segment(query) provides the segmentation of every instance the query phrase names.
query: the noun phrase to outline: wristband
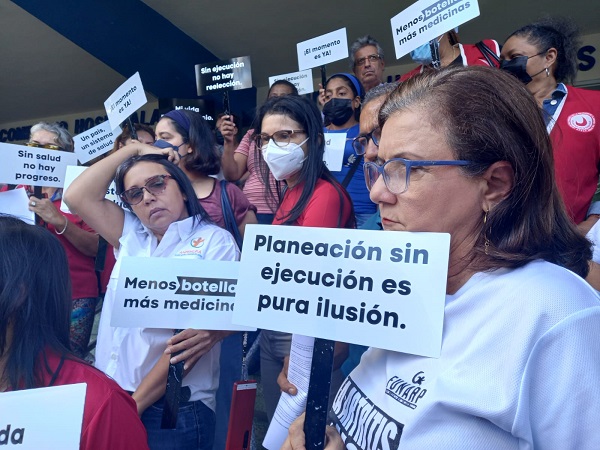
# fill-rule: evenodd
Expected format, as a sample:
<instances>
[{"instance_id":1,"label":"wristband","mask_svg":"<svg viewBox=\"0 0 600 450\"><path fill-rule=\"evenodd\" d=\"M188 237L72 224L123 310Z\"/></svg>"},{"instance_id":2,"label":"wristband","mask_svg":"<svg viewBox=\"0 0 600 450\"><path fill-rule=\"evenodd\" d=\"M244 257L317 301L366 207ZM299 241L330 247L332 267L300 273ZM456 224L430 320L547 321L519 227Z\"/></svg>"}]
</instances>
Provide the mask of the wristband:
<instances>
[{"instance_id":1,"label":"wristband","mask_svg":"<svg viewBox=\"0 0 600 450\"><path fill-rule=\"evenodd\" d=\"M57 235L61 235L66 231L69 221L65 216L63 216L65 219L65 224L63 228L59 233L55 227L55 232Z\"/></svg>"}]
</instances>

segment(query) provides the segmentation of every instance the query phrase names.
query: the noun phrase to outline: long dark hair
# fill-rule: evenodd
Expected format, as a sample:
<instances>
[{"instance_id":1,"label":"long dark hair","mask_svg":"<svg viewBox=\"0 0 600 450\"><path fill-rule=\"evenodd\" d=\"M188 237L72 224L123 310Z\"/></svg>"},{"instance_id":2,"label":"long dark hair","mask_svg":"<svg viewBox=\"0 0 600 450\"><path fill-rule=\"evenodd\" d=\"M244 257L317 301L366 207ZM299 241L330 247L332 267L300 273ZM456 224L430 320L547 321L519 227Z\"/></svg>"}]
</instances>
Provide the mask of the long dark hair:
<instances>
[{"instance_id":1,"label":"long dark hair","mask_svg":"<svg viewBox=\"0 0 600 450\"><path fill-rule=\"evenodd\" d=\"M0 215L0 358L6 358L5 372L0 374L0 379L6 377L12 390L41 387L42 371L52 374L44 350L49 349L60 355L74 357L70 353L69 334L72 303L71 294L71 285L66 254L58 239L44 228L31 225L11 216Z\"/></svg>"},{"instance_id":2,"label":"long dark hair","mask_svg":"<svg viewBox=\"0 0 600 450\"><path fill-rule=\"evenodd\" d=\"M557 49L557 57L553 74L558 82L563 82L572 83L576 77L577 71L577 51L581 42L580 33L576 24L570 19L563 17L545 17L538 21L524 26L513 32L507 39L514 36L523 37L540 52L545 52L551 48Z\"/></svg>"},{"instance_id":3,"label":"long dark hair","mask_svg":"<svg viewBox=\"0 0 600 450\"><path fill-rule=\"evenodd\" d=\"M187 119L187 123L183 124L170 117L166 117L171 123L174 128L183 138L183 142L188 144L192 149L192 153L183 156L182 161L186 169L192 172L197 172L206 175L215 175L219 173L220 169L220 156L217 151L215 136L209 126L200 113L188 110L181 109L176 111Z\"/></svg>"},{"instance_id":4,"label":"long dark hair","mask_svg":"<svg viewBox=\"0 0 600 450\"><path fill-rule=\"evenodd\" d=\"M419 109L423 118L444 132L447 143L459 160L468 160L474 163L461 169L466 176L476 177L482 175L495 162L508 161L514 171L514 183L509 195L490 210L485 221L481 210L480 233L475 245L475 266L483 271L503 267L516 268L536 259L543 259L569 269L583 277L588 273L588 262L592 255L589 241L582 236L568 217L554 179L554 168L551 142L543 120L541 110L523 84L507 73L487 67L452 67L410 78L387 98L379 113L379 123L382 128L387 119L402 111ZM489 246L485 252L486 238Z\"/></svg>"},{"instance_id":5,"label":"long dark hair","mask_svg":"<svg viewBox=\"0 0 600 450\"><path fill-rule=\"evenodd\" d=\"M326 167L323 161L324 150L325 146L323 132L323 125L320 112L314 103L303 97L287 95L270 99L260 108L256 120L256 134L260 134L262 130L262 123L265 116L272 115L281 115L286 116L297 122L306 132L308 139L307 143L308 153L300 172L299 180L305 183L301 194L297 202L288 214L283 217L285 224L293 224L303 212L314 192L317 180L322 179L328 182L334 186L340 197L341 208L338 219L338 227L345 226L342 222L344 205L349 204L352 210L350 217L354 216L353 208L348 194ZM270 172L262 156L261 150L257 146L256 151L256 160L259 161L260 170L265 186L270 190L269 176ZM273 193L278 198L280 203L282 199L282 192Z\"/></svg>"},{"instance_id":6,"label":"long dark hair","mask_svg":"<svg viewBox=\"0 0 600 450\"><path fill-rule=\"evenodd\" d=\"M194 190L189 179L179 167L168 160L165 156L156 154L149 154L145 155L134 156L121 163L117 169L115 176L115 183L118 196L124 191L124 178L128 171L139 162L150 162L162 165L172 178L177 184L181 192L187 199L185 202L187 211L189 216L194 218L194 222L198 219L209 223L213 223L208 214L201 205L197 198ZM126 207L133 212L131 206L125 203Z\"/></svg>"}]
</instances>

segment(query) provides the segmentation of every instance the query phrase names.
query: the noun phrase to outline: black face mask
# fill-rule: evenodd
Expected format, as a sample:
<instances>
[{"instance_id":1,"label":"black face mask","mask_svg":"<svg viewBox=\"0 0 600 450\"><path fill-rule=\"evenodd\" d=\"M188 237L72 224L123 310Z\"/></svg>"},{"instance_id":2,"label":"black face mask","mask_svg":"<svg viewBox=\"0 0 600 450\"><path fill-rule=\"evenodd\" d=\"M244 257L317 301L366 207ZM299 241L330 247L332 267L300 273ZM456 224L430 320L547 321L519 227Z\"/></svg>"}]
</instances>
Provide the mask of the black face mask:
<instances>
[{"instance_id":1,"label":"black face mask","mask_svg":"<svg viewBox=\"0 0 600 450\"><path fill-rule=\"evenodd\" d=\"M532 81L532 77L527 73L526 68L528 57L526 56L519 56L509 60L502 60L500 63L500 68L510 73L516 77L525 84L527 84Z\"/></svg>"},{"instance_id":2,"label":"black face mask","mask_svg":"<svg viewBox=\"0 0 600 450\"><path fill-rule=\"evenodd\" d=\"M215 133L216 141L218 145L224 145L224 139L222 133L217 129L216 128Z\"/></svg>"},{"instance_id":3,"label":"black face mask","mask_svg":"<svg viewBox=\"0 0 600 450\"><path fill-rule=\"evenodd\" d=\"M529 75L526 70L527 62L530 58L541 55L546 52L542 52L537 54L530 57L526 56L521 56L515 57L510 60L504 60L500 61L500 69L504 70L510 73L519 79L523 83L526 85L531 82L533 78L541 73L547 69L543 69L534 75Z\"/></svg>"},{"instance_id":4,"label":"black face mask","mask_svg":"<svg viewBox=\"0 0 600 450\"><path fill-rule=\"evenodd\" d=\"M323 114L326 122L338 126L344 125L351 117L354 113L352 106L352 100L348 99L333 98L323 105Z\"/></svg>"}]
</instances>

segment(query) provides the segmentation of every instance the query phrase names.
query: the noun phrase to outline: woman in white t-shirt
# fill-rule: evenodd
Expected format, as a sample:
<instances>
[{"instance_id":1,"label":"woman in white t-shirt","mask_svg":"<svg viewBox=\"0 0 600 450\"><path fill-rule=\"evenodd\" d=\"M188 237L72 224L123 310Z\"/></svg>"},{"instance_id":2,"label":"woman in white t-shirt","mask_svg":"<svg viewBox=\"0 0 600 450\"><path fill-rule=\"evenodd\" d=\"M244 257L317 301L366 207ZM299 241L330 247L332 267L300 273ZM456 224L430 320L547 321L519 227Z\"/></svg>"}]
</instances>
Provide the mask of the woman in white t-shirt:
<instances>
[{"instance_id":1,"label":"woman in white t-shirt","mask_svg":"<svg viewBox=\"0 0 600 450\"><path fill-rule=\"evenodd\" d=\"M600 339L600 302L596 293L581 277L587 275L591 246L568 218L554 182L551 144L535 101L524 87L501 71L478 67L457 67L421 75L404 82L388 98L378 114L382 132L377 161L365 163L365 176L373 201L378 202L384 231L441 232L451 235L441 353L439 359L370 348L339 389L331 410L326 449L596 449L600 448L597 418L600 413ZM284 449L305 448L301 419L291 427Z\"/></svg>"},{"instance_id":2,"label":"woman in white t-shirt","mask_svg":"<svg viewBox=\"0 0 600 450\"><path fill-rule=\"evenodd\" d=\"M162 402L160 397L164 394L170 355L163 354L173 330L163 329L111 327L110 321L121 262L124 256L167 257L180 257L210 260L238 260L239 252L231 235L225 230L213 224L197 200L193 188L185 174L176 166L179 156L171 149L162 149L135 142L90 167L74 182L65 195L65 201L97 230L115 249L117 260L109 283L100 324L96 354L96 366L115 379L123 389L131 392L148 433L148 442L151 449L212 449L215 418L215 393L218 386L220 341L229 332L219 331L186 330L171 338L172 354L184 349L182 354L170 359L174 363L185 360L182 396L175 430L161 430ZM113 176L120 196L128 210L124 210L112 202L105 199L105 194Z\"/></svg>"}]
</instances>

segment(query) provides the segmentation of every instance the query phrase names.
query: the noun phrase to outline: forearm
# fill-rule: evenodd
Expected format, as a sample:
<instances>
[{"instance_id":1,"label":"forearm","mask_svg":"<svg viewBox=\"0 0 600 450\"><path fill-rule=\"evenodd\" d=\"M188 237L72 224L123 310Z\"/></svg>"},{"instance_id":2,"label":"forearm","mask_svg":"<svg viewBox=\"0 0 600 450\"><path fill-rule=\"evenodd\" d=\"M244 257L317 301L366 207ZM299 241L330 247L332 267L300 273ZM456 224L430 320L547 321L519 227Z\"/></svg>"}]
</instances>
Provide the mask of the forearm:
<instances>
[{"instance_id":1,"label":"forearm","mask_svg":"<svg viewBox=\"0 0 600 450\"><path fill-rule=\"evenodd\" d=\"M164 354L158 361L149 373L144 378L134 393L133 392L132 397L136 402L139 416L141 416L144 411L164 395L166 390L166 385L169 367L169 356L171 355Z\"/></svg>"},{"instance_id":2,"label":"forearm","mask_svg":"<svg viewBox=\"0 0 600 450\"><path fill-rule=\"evenodd\" d=\"M96 257L97 254L99 238L97 234L85 230L80 228L63 216L64 220L64 224L54 225L57 231L65 230L62 234L76 249L85 255L91 257Z\"/></svg>"},{"instance_id":3,"label":"forearm","mask_svg":"<svg viewBox=\"0 0 600 450\"><path fill-rule=\"evenodd\" d=\"M238 145L237 140L229 141L225 140L223 147L223 153L221 159L221 165L223 172L223 174L227 180L233 182L239 180L246 170L245 163L243 164L236 156L235 150L237 149Z\"/></svg>"}]
</instances>

